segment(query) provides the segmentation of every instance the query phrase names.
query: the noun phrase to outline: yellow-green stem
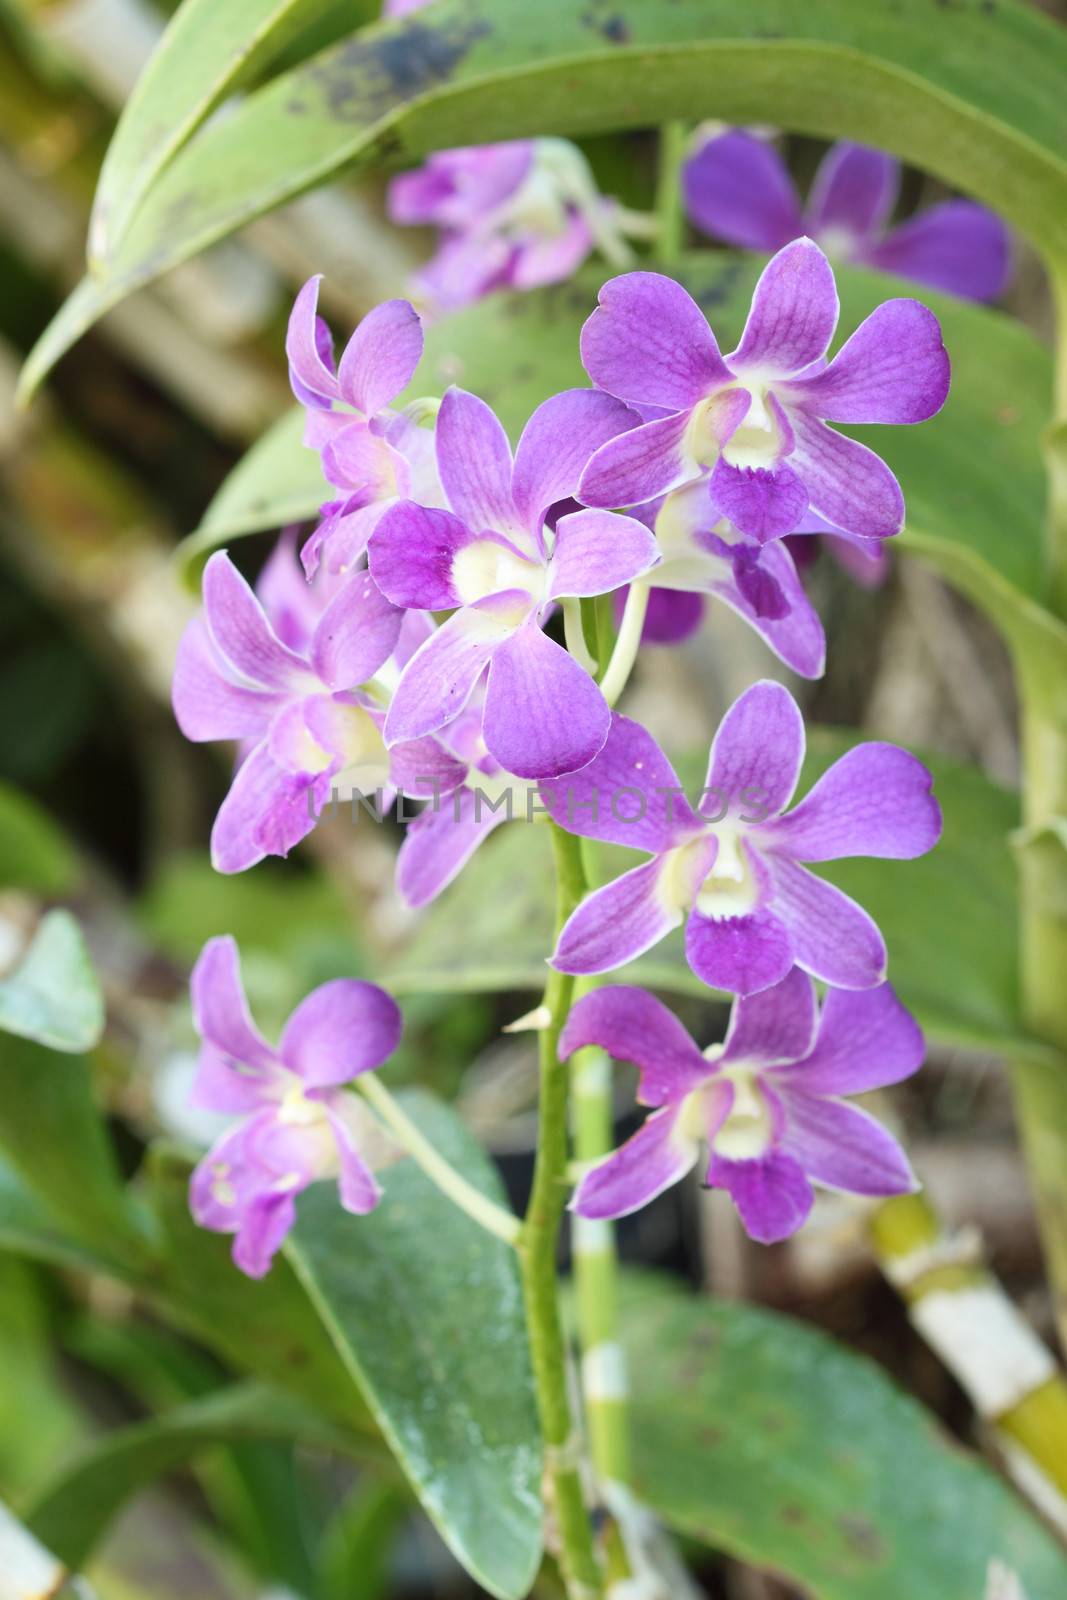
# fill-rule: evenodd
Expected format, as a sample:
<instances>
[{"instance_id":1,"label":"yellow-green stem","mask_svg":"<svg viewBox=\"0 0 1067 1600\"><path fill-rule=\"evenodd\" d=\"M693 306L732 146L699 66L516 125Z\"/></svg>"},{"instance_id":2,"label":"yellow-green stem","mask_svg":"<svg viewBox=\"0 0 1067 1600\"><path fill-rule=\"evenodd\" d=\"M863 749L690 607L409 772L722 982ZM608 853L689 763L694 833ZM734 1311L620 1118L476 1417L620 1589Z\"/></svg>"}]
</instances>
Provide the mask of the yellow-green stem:
<instances>
[{"instance_id":1,"label":"yellow-green stem","mask_svg":"<svg viewBox=\"0 0 1067 1600\"><path fill-rule=\"evenodd\" d=\"M683 253L686 231L686 220L682 197L680 169L685 156L688 131L685 124L678 122L668 122L660 128L656 207L659 224L658 259L661 264L669 265L677 261Z\"/></svg>"},{"instance_id":2,"label":"yellow-green stem","mask_svg":"<svg viewBox=\"0 0 1067 1600\"><path fill-rule=\"evenodd\" d=\"M532 1360L546 1457L546 1475L560 1543L561 1565L570 1600L594 1600L602 1594L603 1586L581 1480L581 1435L572 1415L567 1386L566 1351L559 1306L557 1266L558 1239L567 1192L568 1138L568 1070L558 1057L559 1036L573 999L574 978L551 969L542 1002L549 1018L539 1035L540 1097L538 1139L531 1196L519 1243ZM549 822L556 869L557 928L561 928L584 894L586 885L579 839Z\"/></svg>"}]
</instances>

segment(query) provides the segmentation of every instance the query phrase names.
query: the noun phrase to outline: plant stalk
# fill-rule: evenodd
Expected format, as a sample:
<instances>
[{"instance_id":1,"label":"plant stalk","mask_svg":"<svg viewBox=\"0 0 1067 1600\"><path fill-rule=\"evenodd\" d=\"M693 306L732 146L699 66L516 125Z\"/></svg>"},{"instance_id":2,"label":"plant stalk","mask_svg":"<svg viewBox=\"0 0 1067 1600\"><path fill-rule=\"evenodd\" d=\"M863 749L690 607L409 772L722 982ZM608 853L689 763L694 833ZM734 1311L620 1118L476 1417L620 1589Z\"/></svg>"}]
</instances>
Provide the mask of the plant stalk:
<instances>
[{"instance_id":1,"label":"plant stalk","mask_svg":"<svg viewBox=\"0 0 1067 1600\"><path fill-rule=\"evenodd\" d=\"M532 1190L519 1244L531 1352L546 1459L546 1475L559 1535L562 1572L570 1600L597 1600L604 1590L581 1479L581 1438L568 1397L566 1351L559 1306L557 1266L558 1240L567 1191L568 1139L568 1068L558 1059L558 1039L571 1005L574 991L574 978L551 969L542 1000L548 1019L539 1034L540 1095L538 1137ZM557 930L561 928L586 891L580 839L549 823L555 861Z\"/></svg>"}]
</instances>

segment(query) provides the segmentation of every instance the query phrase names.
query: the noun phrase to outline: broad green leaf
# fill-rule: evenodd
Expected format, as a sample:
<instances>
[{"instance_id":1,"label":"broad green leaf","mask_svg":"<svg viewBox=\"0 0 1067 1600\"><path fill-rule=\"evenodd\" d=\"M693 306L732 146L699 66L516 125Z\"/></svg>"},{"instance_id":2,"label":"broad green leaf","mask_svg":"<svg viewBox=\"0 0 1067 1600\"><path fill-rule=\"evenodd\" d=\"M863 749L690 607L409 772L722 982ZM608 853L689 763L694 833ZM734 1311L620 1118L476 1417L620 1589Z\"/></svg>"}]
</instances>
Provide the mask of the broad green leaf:
<instances>
[{"instance_id":1,"label":"broad green leaf","mask_svg":"<svg viewBox=\"0 0 1067 1600\"><path fill-rule=\"evenodd\" d=\"M384 1198L376 1211L360 1219L345 1214L328 1185L313 1186L300 1198L298 1222L285 1249L418 1497L459 1561L490 1594L515 1600L529 1593L541 1553L540 1444L515 1253L450 1204L410 1159L386 1170ZM425 1095L410 1095L406 1106L438 1149L474 1183L498 1197L500 1183L483 1152L449 1108Z\"/></svg>"},{"instance_id":2,"label":"broad green leaf","mask_svg":"<svg viewBox=\"0 0 1067 1600\"><path fill-rule=\"evenodd\" d=\"M59 828L35 802L12 785L0 782L0 887L32 890L43 895L59 895L70 889L77 879L79 870L76 855Z\"/></svg>"},{"instance_id":3,"label":"broad green leaf","mask_svg":"<svg viewBox=\"0 0 1067 1600\"><path fill-rule=\"evenodd\" d=\"M1067 1555L1009 1487L984 1464L963 1454L921 1406L900 1390L880 1368L799 1321L747 1306L646 1289L629 1304L624 1330L632 1371L637 1493L674 1529L759 1567L783 1574L816 1600L912 1600L981 1600L989 1560L998 1558L1019 1575L1029 1600L1051 1600L1067 1591Z\"/></svg>"},{"instance_id":4,"label":"broad green leaf","mask_svg":"<svg viewBox=\"0 0 1067 1600\"><path fill-rule=\"evenodd\" d=\"M67 911L57 910L45 914L23 959L13 973L0 983L0 1031L24 1037L57 1051L80 1053L96 1045L104 1027L104 1006L102 993L77 923Z\"/></svg>"},{"instance_id":5,"label":"broad green leaf","mask_svg":"<svg viewBox=\"0 0 1067 1600\"><path fill-rule=\"evenodd\" d=\"M82 1418L63 1381L49 1323L49 1307L42 1275L30 1264L8 1255L0 1255L0 1494L24 1493L25 1485L39 1481L83 1431Z\"/></svg>"},{"instance_id":6,"label":"broad green leaf","mask_svg":"<svg viewBox=\"0 0 1067 1600\"><path fill-rule=\"evenodd\" d=\"M1039 441L1051 404L1051 364L1047 353L1024 327L1002 314L923 289L919 295L939 316L953 364L953 387L940 416L920 426L850 429L885 457L901 479L907 504L907 527L899 542L926 557L989 612L998 624L1047 653L1062 634L1067 659L1067 633L1035 605L1045 594L1042 523L1046 488ZM569 284L525 295L496 296L427 329L426 354L411 392L441 392L452 381L478 393L496 408L514 440L533 408L555 391L587 381L579 360L578 335L607 270L589 266ZM235 470L184 549L190 559L238 532L314 515L322 493L311 481L317 458L299 444L299 411L274 427ZM675 272L704 307L725 350L739 338L760 264L754 257L707 252L689 255ZM914 295L915 286L856 268L836 269L841 299L840 338L844 338L882 301L896 294Z\"/></svg>"},{"instance_id":7,"label":"broad green leaf","mask_svg":"<svg viewBox=\"0 0 1067 1600\"><path fill-rule=\"evenodd\" d=\"M129 1276L129 1265L114 1254L99 1240L88 1246L83 1239L72 1236L8 1161L0 1158L0 1249L15 1255L77 1271L103 1273L124 1282Z\"/></svg>"},{"instance_id":8,"label":"broad green leaf","mask_svg":"<svg viewBox=\"0 0 1067 1600\"><path fill-rule=\"evenodd\" d=\"M944 1042L1044 1057L1043 1046L1028 1036L1021 1020L1017 981L1017 917L1014 867L1007 839L1018 822L1017 798L969 767L922 753L934 773L945 822L943 839L931 854L915 862L835 861L819 871L862 903L884 930L890 953L890 978L931 1036ZM552 871L545 829L516 819L490 838L450 888L430 907L383 980L398 993L541 989L552 942L551 908L543 886ZM680 931L612 978L703 998L710 994L686 965ZM806 790L832 760L861 739L825 729L813 729L800 791ZM629 851L592 852L602 882L643 858ZM703 751L676 763L694 793L699 788L706 758Z\"/></svg>"},{"instance_id":9,"label":"broad green leaf","mask_svg":"<svg viewBox=\"0 0 1067 1600\"><path fill-rule=\"evenodd\" d=\"M68 1458L59 1473L36 1494L26 1513L31 1531L70 1566L84 1563L122 1505L155 1479L182 1466L208 1446L244 1441L294 1439L317 1448L360 1454L360 1441L322 1421L317 1415L284 1391L255 1383L246 1383L174 1407L160 1418L109 1431Z\"/></svg>"},{"instance_id":10,"label":"broad green leaf","mask_svg":"<svg viewBox=\"0 0 1067 1600\"><path fill-rule=\"evenodd\" d=\"M32 353L23 376L23 393L30 393L60 356L103 312L135 288L265 212L356 164L414 161L430 150L470 142L473 128L482 142L545 133L572 135L708 116L739 123L764 122L825 137L844 136L886 148L997 208L1055 260L1067 257L1062 85L1067 72L1067 38L1061 28L1022 0L966 0L951 6L913 0L875 7L839 0L727 0L713 8L667 0L616 0L609 9L558 0L521 8L508 0L436 0L431 10L365 29L274 79L227 116L208 124L158 176L103 278L78 288Z\"/></svg>"},{"instance_id":11,"label":"broad green leaf","mask_svg":"<svg viewBox=\"0 0 1067 1600\"><path fill-rule=\"evenodd\" d=\"M227 93L298 31L326 11L335 0L185 0L172 19L125 106L102 167L90 225L89 258L94 269L103 273L140 201L169 162Z\"/></svg>"}]
</instances>

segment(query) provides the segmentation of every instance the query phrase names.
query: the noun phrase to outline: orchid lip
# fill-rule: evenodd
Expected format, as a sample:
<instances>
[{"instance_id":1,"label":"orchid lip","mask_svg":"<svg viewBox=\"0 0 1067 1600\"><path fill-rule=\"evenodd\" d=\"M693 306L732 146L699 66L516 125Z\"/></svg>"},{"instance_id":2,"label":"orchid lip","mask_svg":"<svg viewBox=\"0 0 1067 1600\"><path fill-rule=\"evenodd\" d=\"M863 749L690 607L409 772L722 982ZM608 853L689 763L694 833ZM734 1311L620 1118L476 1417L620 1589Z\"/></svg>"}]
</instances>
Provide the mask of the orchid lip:
<instances>
[{"instance_id":1,"label":"orchid lip","mask_svg":"<svg viewBox=\"0 0 1067 1600\"><path fill-rule=\"evenodd\" d=\"M505 542L490 535L476 540L457 551L452 562L452 583L461 603L467 605L508 590L533 591L535 585L541 586L538 566Z\"/></svg>"}]
</instances>

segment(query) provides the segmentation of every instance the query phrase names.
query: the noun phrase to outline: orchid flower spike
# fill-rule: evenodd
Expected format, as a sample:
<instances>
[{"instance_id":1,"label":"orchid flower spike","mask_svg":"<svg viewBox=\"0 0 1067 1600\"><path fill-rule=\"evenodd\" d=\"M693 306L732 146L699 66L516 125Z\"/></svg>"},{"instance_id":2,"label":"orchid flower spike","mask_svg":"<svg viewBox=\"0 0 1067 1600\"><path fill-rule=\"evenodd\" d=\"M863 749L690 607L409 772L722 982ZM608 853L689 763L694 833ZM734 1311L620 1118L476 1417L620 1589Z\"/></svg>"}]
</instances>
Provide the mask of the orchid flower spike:
<instances>
[{"instance_id":1,"label":"orchid flower spike","mask_svg":"<svg viewBox=\"0 0 1067 1600\"><path fill-rule=\"evenodd\" d=\"M676 280L651 272L634 272L607 282L581 336L582 363L598 388L654 413L653 418L600 447L582 477L578 498L590 506L635 506L710 473L708 488L714 512L760 543L792 533L810 509L835 527L866 538L889 538L903 527L905 501L893 472L872 450L827 426L830 422L914 424L939 411L949 391L949 363L936 317L915 299L888 300L873 312L827 365L825 358L838 321L838 298L830 264L814 241L802 237L780 250L762 271L739 346L725 359L699 306Z\"/></svg>"},{"instance_id":2,"label":"orchid flower spike","mask_svg":"<svg viewBox=\"0 0 1067 1600\"><path fill-rule=\"evenodd\" d=\"M797 704L782 685L762 680L741 695L724 717L712 745L705 788L694 811L668 761L645 728L618 714L601 753L581 771L538 787L556 823L574 833L648 852L651 859L586 897L563 926L551 965L573 975L609 972L643 953L684 922L688 965L705 984L730 992L749 995L780 982L794 964L825 982L846 989L870 989L885 980L886 947L876 924L858 904L803 866L853 855L907 860L930 851L941 833L941 819L929 772L915 756L889 743L871 742L857 746L835 762L797 806L786 812L799 778L805 747L804 726Z\"/></svg>"},{"instance_id":3,"label":"orchid flower spike","mask_svg":"<svg viewBox=\"0 0 1067 1600\"><path fill-rule=\"evenodd\" d=\"M583 508L545 524L550 509L571 496L593 451L637 420L623 404L595 390L567 390L538 406L523 432L513 459L505 431L491 409L474 395L452 388L442 401L436 428L437 463L450 510L434 510L407 500L385 512L367 548L371 573L382 594L396 606L453 613L411 659L399 680L384 727L387 746L440 731L463 710L487 667L482 728L487 751L504 770L524 779L554 776L580 767L595 755L607 737L611 714L599 688L582 666L542 630L557 600L606 594L650 570L659 558L654 536L634 518Z\"/></svg>"},{"instance_id":4,"label":"orchid flower spike","mask_svg":"<svg viewBox=\"0 0 1067 1600\"><path fill-rule=\"evenodd\" d=\"M239 740L247 751L216 819L211 838L212 863L219 872L241 872L268 855L284 855L312 830L334 785L343 775L359 793L391 792L396 785L413 794L445 791L463 781L467 769L432 739L410 742L388 753L382 738L383 711L359 686L389 670L398 671L432 628L428 618L403 614L383 597L367 571L357 573L337 590L303 644L294 649L279 638L262 605L224 551L213 554L203 576L204 613L190 623L180 643L172 688L172 705L182 733L192 741Z\"/></svg>"},{"instance_id":5,"label":"orchid flower spike","mask_svg":"<svg viewBox=\"0 0 1067 1600\"><path fill-rule=\"evenodd\" d=\"M683 166L682 183L686 209L694 224L705 233L746 249L774 252L801 234L811 235L831 259L861 264L965 298L981 301L996 299L1003 293L1011 272L1011 243L1008 228L993 212L969 200L956 198L929 207L896 227L887 227L900 189L900 163L884 152L844 141L831 146L818 167L806 208L802 206L786 164L773 145L741 129L733 129L704 140Z\"/></svg>"},{"instance_id":6,"label":"orchid flower spike","mask_svg":"<svg viewBox=\"0 0 1067 1600\"><path fill-rule=\"evenodd\" d=\"M750 1236L764 1244L782 1240L801 1228L813 1205L812 1184L866 1196L890 1196L917 1188L906 1156L895 1139L874 1119L842 1098L899 1082L919 1069L925 1052L921 1031L887 983L859 993L830 989L819 1015L811 980L796 967L770 989L735 1000L724 1042L701 1051L669 1009L642 989L622 986L599 989L577 1001L560 1038L561 1059L590 1044L640 1068L638 1103L655 1109L626 1144L583 1174L571 1209L587 1218L617 1218L641 1208L694 1167L704 1146L707 1150L706 1185L728 1191Z\"/></svg>"},{"instance_id":7,"label":"orchid flower spike","mask_svg":"<svg viewBox=\"0 0 1067 1600\"><path fill-rule=\"evenodd\" d=\"M193 1170L189 1205L199 1226L234 1235L233 1259L249 1277L262 1278L294 1221L296 1196L316 1180L337 1179L342 1207L358 1216L374 1209L381 1193L359 1144L373 1124L360 1102L342 1088L359 1075L382 1065L398 1046L403 1022L395 1001L381 989L364 981L339 979L316 988L292 1011L277 1047L267 1044L252 1022L242 986L237 945L229 936L208 941L192 974L191 987L194 1021L203 1044L192 1099L199 1108L241 1116L237 1125L224 1133Z\"/></svg>"}]
</instances>

